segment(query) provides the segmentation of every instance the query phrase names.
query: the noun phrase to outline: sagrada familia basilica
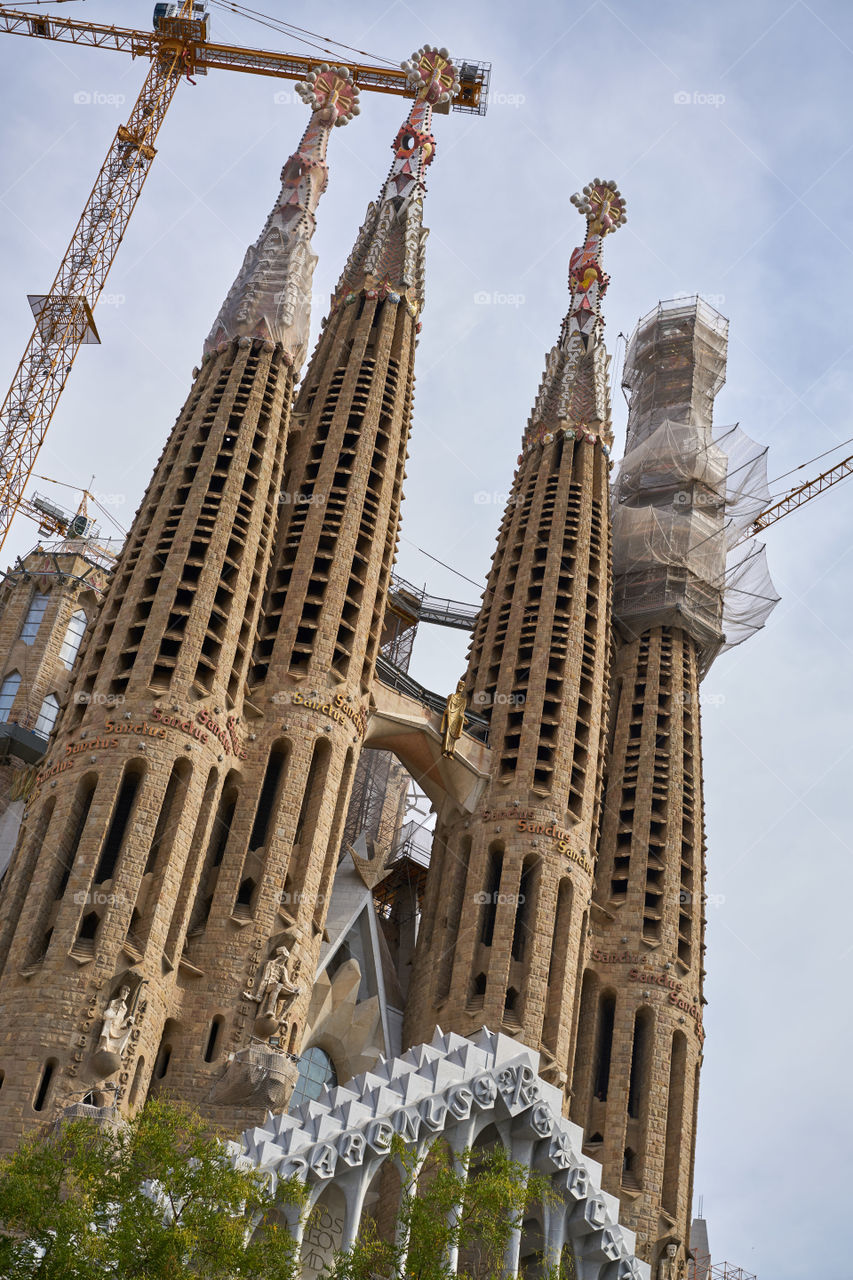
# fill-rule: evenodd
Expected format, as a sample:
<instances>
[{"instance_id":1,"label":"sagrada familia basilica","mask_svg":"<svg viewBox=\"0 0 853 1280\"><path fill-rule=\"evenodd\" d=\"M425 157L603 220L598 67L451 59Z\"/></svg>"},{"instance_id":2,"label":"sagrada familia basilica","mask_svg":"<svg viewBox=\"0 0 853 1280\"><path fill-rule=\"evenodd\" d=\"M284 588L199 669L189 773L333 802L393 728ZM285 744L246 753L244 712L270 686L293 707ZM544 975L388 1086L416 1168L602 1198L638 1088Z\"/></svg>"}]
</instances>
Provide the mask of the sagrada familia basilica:
<instances>
[{"instance_id":1,"label":"sagrada familia basilica","mask_svg":"<svg viewBox=\"0 0 853 1280\"><path fill-rule=\"evenodd\" d=\"M161 1090L187 1101L242 1143L243 1160L276 1178L303 1178L324 1230L292 1224L310 1278L381 1209L393 1134L420 1152L442 1137L454 1152L498 1142L551 1179L558 1194L514 1232L507 1271L532 1275L563 1258L588 1280L678 1280L688 1274L698 1087L703 1054L704 846L699 684L717 654L765 620L738 608L730 585L763 568L754 555L730 559L764 455L739 433L712 426L713 400L725 377L727 321L697 298L657 304L632 333L624 362L629 414L625 459L613 469L609 362L603 339L604 243L626 220L626 202L613 182L595 179L575 198L581 243L569 260L569 305L525 425L481 605L467 611L416 592L393 575L425 288L424 176L437 157L432 116L459 88L447 51L424 47L408 63L414 101L393 142L391 171L363 221L309 359L312 239L332 132L357 113L357 90L346 70L326 66L298 88L312 114L271 211L220 310L122 550L113 561L90 533L39 546L7 573L0 587L0 849L0 1133L4 1147L57 1115L128 1115ZM467 668L454 693L425 691L406 671L415 627L439 622L472 630ZM413 783L435 814L429 837L406 817Z\"/></svg>"}]
</instances>

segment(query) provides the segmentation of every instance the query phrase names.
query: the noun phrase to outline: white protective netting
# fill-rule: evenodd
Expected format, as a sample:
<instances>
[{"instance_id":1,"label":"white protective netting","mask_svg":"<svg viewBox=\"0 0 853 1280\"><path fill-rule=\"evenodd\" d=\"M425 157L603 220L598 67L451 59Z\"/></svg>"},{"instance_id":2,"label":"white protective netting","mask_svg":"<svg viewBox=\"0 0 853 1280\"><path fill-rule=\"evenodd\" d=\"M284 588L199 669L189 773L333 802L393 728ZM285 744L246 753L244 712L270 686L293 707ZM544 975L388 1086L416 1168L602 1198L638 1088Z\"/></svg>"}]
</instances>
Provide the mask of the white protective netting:
<instances>
[{"instance_id":1,"label":"white protective netting","mask_svg":"<svg viewBox=\"0 0 853 1280\"><path fill-rule=\"evenodd\" d=\"M737 426L710 430L665 420L623 458L613 486L614 606L615 616L635 630L652 625L680 625L691 632L701 647L705 670L718 652L742 642L762 627L779 598L770 579L763 546L742 540L745 530L768 503L766 448L755 443Z\"/></svg>"}]
</instances>

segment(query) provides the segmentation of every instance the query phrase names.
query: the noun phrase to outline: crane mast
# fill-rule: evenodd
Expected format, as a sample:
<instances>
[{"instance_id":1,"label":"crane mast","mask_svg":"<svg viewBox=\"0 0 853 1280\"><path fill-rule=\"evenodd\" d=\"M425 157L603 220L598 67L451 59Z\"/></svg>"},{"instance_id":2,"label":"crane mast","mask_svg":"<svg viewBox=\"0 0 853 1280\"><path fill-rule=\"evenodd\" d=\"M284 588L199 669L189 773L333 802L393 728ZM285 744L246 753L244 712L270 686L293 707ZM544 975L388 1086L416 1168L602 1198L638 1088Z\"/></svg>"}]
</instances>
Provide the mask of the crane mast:
<instances>
[{"instance_id":1,"label":"crane mast","mask_svg":"<svg viewBox=\"0 0 853 1280\"><path fill-rule=\"evenodd\" d=\"M175 51L153 61L126 124L118 129L79 220L48 294L29 296L36 322L0 412L2 467L0 471L0 544L1 548L81 344L99 341L93 313L156 152L153 144L185 68L179 52Z\"/></svg>"}]
</instances>

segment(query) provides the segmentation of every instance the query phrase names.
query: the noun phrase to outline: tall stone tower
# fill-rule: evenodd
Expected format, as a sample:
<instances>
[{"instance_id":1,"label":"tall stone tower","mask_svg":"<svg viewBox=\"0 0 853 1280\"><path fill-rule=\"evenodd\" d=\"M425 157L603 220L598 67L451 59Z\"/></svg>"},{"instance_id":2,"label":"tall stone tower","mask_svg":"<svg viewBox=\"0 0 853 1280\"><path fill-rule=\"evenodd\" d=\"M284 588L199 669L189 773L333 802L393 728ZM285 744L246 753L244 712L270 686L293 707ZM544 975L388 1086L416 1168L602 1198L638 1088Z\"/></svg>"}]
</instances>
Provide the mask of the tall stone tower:
<instances>
[{"instance_id":1,"label":"tall stone tower","mask_svg":"<svg viewBox=\"0 0 853 1280\"><path fill-rule=\"evenodd\" d=\"M71 672L86 630L99 609L113 563L112 553L87 534L92 522L78 513L77 536L39 544L7 572L0 583L0 807L0 876L5 872L14 850L25 806L72 678Z\"/></svg>"},{"instance_id":2,"label":"tall stone tower","mask_svg":"<svg viewBox=\"0 0 853 1280\"><path fill-rule=\"evenodd\" d=\"M325 68L300 90L314 111L298 150L283 166L280 196L210 332L203 361L140 506L33 793L0 903L0 1057L5 1075L0 1100L5 1144L12 1144L22 1129L94 1089L96 1102L106 1090L130 1108L143 1102L152 1077L164 1079L172 1052L194 1053L201 1068L186 1097L203 1102L206 1073L226 1043L214 1011L192 1027L182 1021L182 1007L201 975L183 956L200 871L216 858L238 771L253 754L244 719L245 682L272 545L294 382L308 342L314 212L327 180L325 157L329 132L356 111L356 92L346 71Z\"/></svg>"},{"instance_id":3,"label":"tall stone tower","mask_svg":"<svg viewBox=\"0 0 853 1280\"><path fill-rule=\"evenodd\" d=\"M282 504L249 689L254 743L242 779L237 780L219 867L210 871L211 916L218 910L245 925L245 935L233 934L228 966L222 966L224 938L210 931L191 942L191 959L204 974L204 1001L225 1011L243 996L238 1016L255 1036L294 1053L299 1053L355 769L360 753L396 544L414 391L414 356L424 293L423 203L426 171L436 152L431 127L433 107L450 101L459 85L445 50L423 48L408 66L416 98L392 145L394 160L377 202L371 204L332 301L331 311L296 400L282 493Z\"/></svg>"},{"instance_id":4,"label":"tall stone tower","mask_svg":"<svg viewBox=\"0 0 853 1280\"><path fill-rule=\"evenodd\" d=\"M601 264L602 240L625 220L624 203L614 184L597 180L574 199L587 221L586 239L570 259L570 305L530 417L472 643L464 686L471 703L490 709L491 776L478 812L470 817L451 812L439 814L404 1031L407 1044L430 1040L435 1026L469 1035L484 1025L514 1035L543 1054L545 1076L563 1087L567 1083L593 883L593 853L599 820L610 651L609 455L612 438L601 303L608 281Z\"/></svg>"},{"instance_id":5,"label":"tall stone tower","mask_svg":"<svg viewBox=\"0 0 853 1280\"><path fill-rule=\"evenodd\" d=\"M604 1165L604 1185L622 1197L622 1219L638 1232L638 1254L654 1263L674 1246L679 1269L686 1265L695 1145L695 1122L702 1048L705 853L698 684L723 642L723 593L726 558L726 455L711 436L713 401L725 378L727 322L703 303L680 301L662 306L639 324L628 345L624 378L631 394L626 452L614 490L614 619L616 640L606 792L594 896L592 954L583 981L571 1114L585 1130L586 1150Z\"/></svg>"}]
</instances>

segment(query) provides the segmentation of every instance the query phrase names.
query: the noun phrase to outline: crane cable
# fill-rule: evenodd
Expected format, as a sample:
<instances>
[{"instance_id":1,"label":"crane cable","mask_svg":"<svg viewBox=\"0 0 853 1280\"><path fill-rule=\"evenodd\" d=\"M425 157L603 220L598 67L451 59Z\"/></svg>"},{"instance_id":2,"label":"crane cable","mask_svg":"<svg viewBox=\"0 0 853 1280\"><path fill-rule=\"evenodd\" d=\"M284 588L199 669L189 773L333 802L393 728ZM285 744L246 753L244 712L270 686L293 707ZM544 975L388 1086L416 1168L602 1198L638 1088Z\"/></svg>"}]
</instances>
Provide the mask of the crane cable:
<instances>
[{"instance_id":1,"label":"crane cable","mask_svg":"<svg viewBox=\"0 0 853 1280\"><path fill-rule=\"evenodd\" d=\"M210 0L211 5L287 35L334 58L342 57L340 53L315 41L325 41L351 53L383 63L390 67L397 67L398 63L374 53L350 46L331 37L302 28L230 0Z\"/></svg>"}]
</instances>

